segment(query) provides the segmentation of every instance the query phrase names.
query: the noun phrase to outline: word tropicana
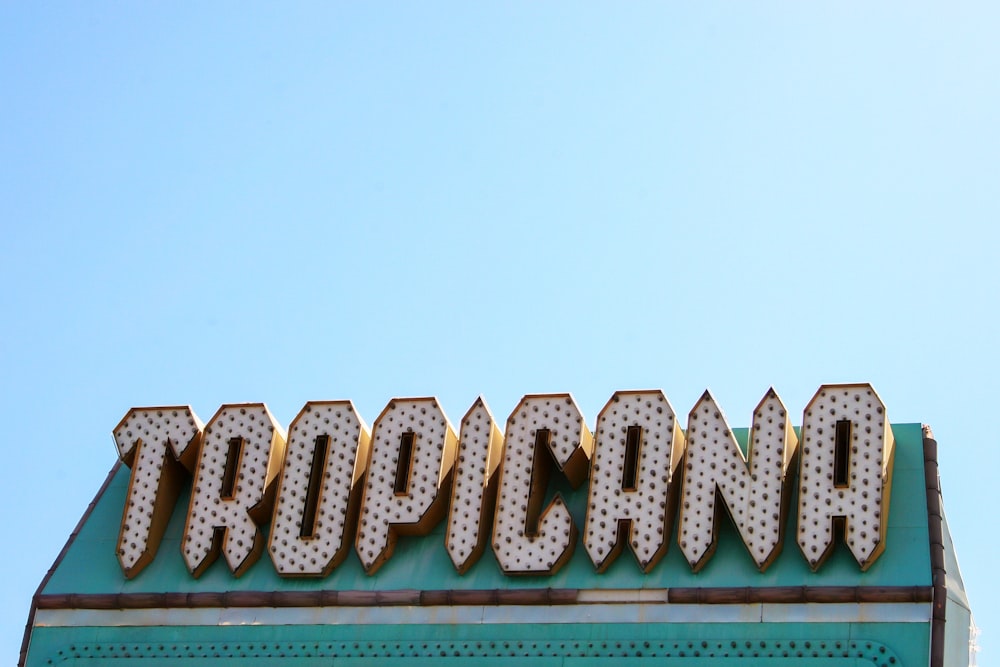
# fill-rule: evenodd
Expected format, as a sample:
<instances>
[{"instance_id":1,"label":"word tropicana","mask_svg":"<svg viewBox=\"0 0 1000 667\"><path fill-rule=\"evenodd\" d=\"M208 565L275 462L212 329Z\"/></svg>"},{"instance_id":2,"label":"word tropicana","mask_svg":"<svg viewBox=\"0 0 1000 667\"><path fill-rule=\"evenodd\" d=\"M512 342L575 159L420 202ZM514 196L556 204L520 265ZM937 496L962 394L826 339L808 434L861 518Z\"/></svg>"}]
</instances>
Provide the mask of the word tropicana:
<instances>
[{"instance_id":1,"label":"word tropicana","mask_svg":"<svg viewBox=\"0 0 1000 667\"><path fill-rule=\"evenodd\" d=\"M461 421L457 435L435 398L393 398L369 430L350 401L307 402L285 433L263 404L224 404L205 426L189 407L132 408L113 431L121 459L132 468L116 553L126 577L132 578L153 560L186 477L194 475L181 550L188 570L197 578L222 552L231 571L238 577L258 560L266 544L260 526L271 521L267 552L281 576L325 577L341 563L353 547L368 575L391 558L399 534L425 535L447 515L445 548L459 574L467 571L490 546L502 572L509 575L551 575L570 560L579 532L561 495L542 508L551 474L563 475L575 489L590 477L583 544L597 571L604 571L627 546L643 572L650 572L666 552L677 517L677 543L693 571L704 567L715 550L719 518L728 513L757 568L763 572L780 553L796 463L798 470L797 545L813 570L819 569L840 533L860 567L866 570L884 550L894 441L883 403L869 384L823 385L804 409L800 444L781 399L770 389L755 409L745 456L718 405L707 390L689 413L685 432L665 395L659 391L617 391L600 412L592 433L570 394L525 395L511 413L502 432L482 398L476 400Z\"/></svg>"}]
</instances>

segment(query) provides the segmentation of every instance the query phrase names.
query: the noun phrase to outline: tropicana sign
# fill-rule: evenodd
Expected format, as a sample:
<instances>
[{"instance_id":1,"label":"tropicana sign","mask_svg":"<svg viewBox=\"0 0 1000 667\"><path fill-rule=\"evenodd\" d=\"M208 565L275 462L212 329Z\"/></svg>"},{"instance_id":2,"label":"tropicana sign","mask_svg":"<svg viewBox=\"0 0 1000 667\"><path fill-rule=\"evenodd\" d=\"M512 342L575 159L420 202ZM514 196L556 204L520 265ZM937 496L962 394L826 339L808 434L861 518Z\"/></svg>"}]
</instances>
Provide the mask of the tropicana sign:
<instances>
[{"instance_id":1,"label":"tropicana sign","mask_svg":"<svg viewBox=\"0 0 1000 667\"><path fill-rule=\"evenodd\" d=\"M457 434L435 398L392 398L369 430L350 401L307 402L285 433L264 404L224 404L205 426L188 406L132 408L113 431L120 457L132 469L117 547L119 563L131 579L153 560L186 477L194 474L181 551L189 572L199 577L221 552L236 577L258 560L266 545L260 526L271 521L267 550L278 574L290 577L325 577L354 550L369 575L391 558L398 535L425 535L447 515L445 549L458 572L465 573L490 546L502 572L508 575L552 575L571 558L579 532L561 495L542 508L551 474L563 475L575 489L590 477L583 544L598 573L628 547L642 571L650 572L666 552L677 519L677 543L693 571L705 566L714 551L721 517L728 513L757 568L763 572L780 553L797 462L798 493L796 543L812 569L819 569L840 534L863 571L875 562L884 549L893 456L893 437L883 403L869 384L821 386L803 412L800 443L778 394L769 389L755 409L745 456L713 396L706 391L689 413L686 432L661 390L617 391L599 413L593 433L570 394L525 395L513 410L502 433L482 397L464 415Z\"/></svg>"}]
</instances>

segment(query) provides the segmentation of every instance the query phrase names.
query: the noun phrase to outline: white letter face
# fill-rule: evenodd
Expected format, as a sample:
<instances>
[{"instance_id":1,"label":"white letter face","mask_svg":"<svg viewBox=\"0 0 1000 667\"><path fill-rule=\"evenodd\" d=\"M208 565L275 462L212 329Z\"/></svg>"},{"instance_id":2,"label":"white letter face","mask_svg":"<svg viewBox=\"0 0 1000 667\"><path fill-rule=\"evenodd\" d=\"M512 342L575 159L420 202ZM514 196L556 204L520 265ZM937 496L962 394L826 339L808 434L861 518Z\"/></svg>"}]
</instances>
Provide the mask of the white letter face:
<instances>
[{"instance_id":1,"label":"white letter face","mask_svg":"<svg viewBox=\"0 0 1000 667\"><path fill-rule=\"evenodd\" d=\"M238 577L256 561L263 549L263 540L256 522L269 516L277 470L282 459L285 442L285 435L264 404L223 405L206 427L203 446L196 471L183 542L183 555L188 568L196 578L216 559L220 548L231 571Z\"/></svg>"},{"instance_id":2,"label":"white letter face","mask_svg":"<svg viewBox=\"0 0 1000 667\"><path fill-rule=\"evenodd\" d=\"M592 437L578 408L569 394L525 396L511 414L507 423L501 481L493 538L493 548L503 573L533 575L554 573L571 557L576 535L576 528L564 501L558 494L544 511L540 512L546 489L550 465L554 462L574 487L585 479L593 444Z\"/></svg>"},{"instance_id":3,"label":"white letter face","mask_svg":"<svg viewBox=\"0 0 1000 667\"><path fill-rule=\"evenodd\" d=\"M371 450L356 546L357 553L366 572L372 575L391 556L398 534L425 535L443 518L449 496L450 475L454 461L457 436L435 398L392 399L373 425Z\"/></svg>"},{"instance_id":4,"label":"white letter face","mask_svg":"<svg viewBox=\"0 0 1000 667\"><path fill-rule=\"evenodd\" d=\"M799 480L798 543L811 568L816 571L831 552L834 544L834 524L843 522L845 542L863 571L868 569L884 549L894 444L893 436L882 401L869 384L823 385L805 409L802 430L802 449Z\"/></svg>"},{"instance_id":5,"label":"white letter face","mask_svg":"<svg viewBox=\"0 0 1000 667\"><path fill-rule=\"evenodd\" d=\"M114 437L121 460L131 467L129 486L118 540L117 553L120 564L127 578L132 578L153 560L176 502L183 480L182 466L190 470L197 456L202 436L202 424L189 406L138 408L131 409L114 430Z\"/></svg>"},{"instance_id":6,"label":"white letter face","mask_svg":"<svg viewBox=\"0 0 1000 667\"><path fill-rule=\"evenodd\" d=\"M787 497L785 490L788 470L794 454L797 442L782 402L773 390L769 390L755 410L747 461L730 429L724 414L707 390L689 414L679 537L681 549L693 570L698 571L708 562L717 544L717 520L724 514L716 504L720 497L759 570L764 571L780 552Z\"/></svg>"},{"instance_id":7,"label":"white letter face","mask_svg":"<svg viewBox=\"0 0 1000 667\"><path fill-rule=\"evenodd\" d=\"M674 472L684 447L684 437L671 406L661 391L623 392L615 393L598 416L584 541L588 554L598 571L604 571L617 557L626 541L643 572L648 572L666 552L671 532L678 480L674 478Z\"/></svg>"},{"instance_id":8,"label":"white letter face","mask_svg":"<svg viewBox=\"0 0 1000 667\"><path fill-rule=\"evenodd\" d=\"M479 397L462 420L454 478L446 544L447 551L458 573L464 573L481 557L489 538L496 501L498 466L503 446L503 437L483 399Z\"/></svg>"},{"instance_id":9,"label":"white letter face","mask_svg":"<svg viewBox=\"0 0 1000 667\"><path fill-rule=\"evenodd\" d=\"M325 577L347 556L353 544L370 438L370 433L350 401L308 402L290 424L284 464L281 471L269 541L269 549L276 571L283 576Z\"/></svg>"}]
</instances>

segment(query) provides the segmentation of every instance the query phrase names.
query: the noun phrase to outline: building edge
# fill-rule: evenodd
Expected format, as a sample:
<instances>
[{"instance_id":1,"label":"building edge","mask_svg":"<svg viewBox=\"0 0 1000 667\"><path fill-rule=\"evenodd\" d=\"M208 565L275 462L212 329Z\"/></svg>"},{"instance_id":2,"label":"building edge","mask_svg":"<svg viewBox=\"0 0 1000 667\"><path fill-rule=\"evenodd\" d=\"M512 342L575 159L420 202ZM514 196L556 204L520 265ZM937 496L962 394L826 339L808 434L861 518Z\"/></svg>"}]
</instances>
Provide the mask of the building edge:
<instances>
[{"instance_id":1,"label":"building edge","mask_svg":"<svg viewBox=\"0 0 1000 667\"><path fill-rule=\"evenodd\" d=\"M17 667L25 667L31 633L34 625L34 620L40 596L56 570L60 565L85 524L89 519L97 504L108 488L123 463L119 459L112 467L101 486L84 512L67 540L49 569L38 586L33 596L19 654Z\"/></svg>"}]
</instances>

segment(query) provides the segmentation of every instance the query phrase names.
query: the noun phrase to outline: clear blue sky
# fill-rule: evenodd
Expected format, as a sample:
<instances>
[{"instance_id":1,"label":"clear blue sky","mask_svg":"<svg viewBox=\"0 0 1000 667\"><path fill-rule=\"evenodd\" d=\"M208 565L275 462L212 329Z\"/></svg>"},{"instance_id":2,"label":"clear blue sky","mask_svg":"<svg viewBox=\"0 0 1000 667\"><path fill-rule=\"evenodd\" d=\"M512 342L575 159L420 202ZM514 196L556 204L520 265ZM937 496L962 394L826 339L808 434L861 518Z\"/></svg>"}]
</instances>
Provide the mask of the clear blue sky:
<instances>
[{"instance_id":1,"label":"clear blue sky","mask_svg":"<svg viewBox=\"0 0 1000 667\"><path fill-rule=\"evenodd\" d=\"M752 408L771 385L798 415L822 382L871 381L886 402L891 421L931 423L938 438L945 503L981 635L981 664L999 659L1000 601L990 494L997 486L998 270L1000 154L1000 11L995 3L703 3L684 9L634 3L426 3L259 6L236 3L6 3L0 6L0 306L0 389L6 426L3 465L5 548L0 551L0 655L15 660L33 592L116 458L110 430L131 406L189 403L206 421L221 403L263 400L285 427L306 400L351 398L370 423L392 395L437 395L454 423L480 393L504 416L525 392L572 391L590 422L615 389L662 388L683 414L709 386L735 426L749 426Z\"/></svg>"}]
</instances>

